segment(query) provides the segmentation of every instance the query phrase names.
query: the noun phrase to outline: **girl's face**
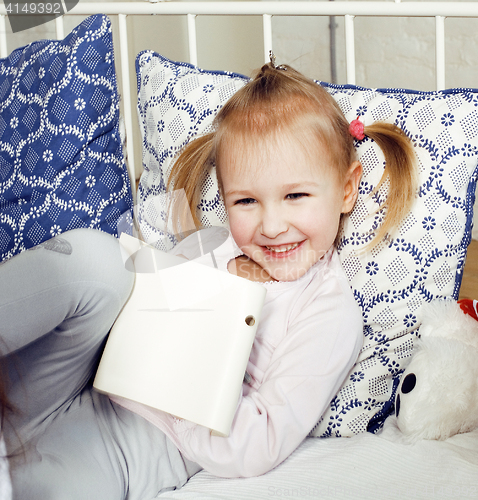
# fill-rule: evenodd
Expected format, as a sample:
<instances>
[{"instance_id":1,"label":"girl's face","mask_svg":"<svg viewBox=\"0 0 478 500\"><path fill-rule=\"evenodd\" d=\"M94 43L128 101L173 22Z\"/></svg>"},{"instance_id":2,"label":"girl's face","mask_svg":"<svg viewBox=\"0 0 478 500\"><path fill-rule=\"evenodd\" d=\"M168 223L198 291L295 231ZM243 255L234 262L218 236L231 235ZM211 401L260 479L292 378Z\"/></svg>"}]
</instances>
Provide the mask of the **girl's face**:
<instances>
[{"instance_id":1,"label":"girl's face","mask_svg":"<svg viewBox=\"0 0 478 500\"><path fill-rule=\"evenodd\" d=\"M318 149L317 154L306 154L304 148L297 143L289 142L286 146L278 144L264 155L262 151L234 154L234 150L221 155L220 169L226 208L228 213L231 232L235 241L244 253L268 272L271 277L280 281L296 280L308 271L332 246L337 235L341 213L348 213L355 203L362 170L360 163L354 162L350 167L343 181L328 163L328 155Z\"/></svg>"}]
</instances>

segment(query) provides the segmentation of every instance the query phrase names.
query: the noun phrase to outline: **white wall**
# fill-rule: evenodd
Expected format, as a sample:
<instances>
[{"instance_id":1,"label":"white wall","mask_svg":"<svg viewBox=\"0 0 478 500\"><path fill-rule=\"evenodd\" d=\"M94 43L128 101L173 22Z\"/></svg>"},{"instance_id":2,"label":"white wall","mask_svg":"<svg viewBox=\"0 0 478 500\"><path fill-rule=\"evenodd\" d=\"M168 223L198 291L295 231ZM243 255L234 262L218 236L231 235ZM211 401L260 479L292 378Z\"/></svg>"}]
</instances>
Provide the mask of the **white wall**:
<instances>
[{"instance_id":1,"label":"white wall","mask_svg":"<svg viewBox=\"0 0 478 500\"><path fill-rule=\"evenodd\" d=\"M356 17L355 23L356 84L370 87L402 87L420 90L435 90L435 22L433 18L404 18ZM298 17L273 17L274 48L279 61L289 63L310 76L330 82L329 19L310 19ZM478 87L478 19L450 19L445 20L446 52L446 87ZM345 63L344 23L342 18L336 16L337 70L339 83L346 83Z\"/></svg>"}]
</instances>

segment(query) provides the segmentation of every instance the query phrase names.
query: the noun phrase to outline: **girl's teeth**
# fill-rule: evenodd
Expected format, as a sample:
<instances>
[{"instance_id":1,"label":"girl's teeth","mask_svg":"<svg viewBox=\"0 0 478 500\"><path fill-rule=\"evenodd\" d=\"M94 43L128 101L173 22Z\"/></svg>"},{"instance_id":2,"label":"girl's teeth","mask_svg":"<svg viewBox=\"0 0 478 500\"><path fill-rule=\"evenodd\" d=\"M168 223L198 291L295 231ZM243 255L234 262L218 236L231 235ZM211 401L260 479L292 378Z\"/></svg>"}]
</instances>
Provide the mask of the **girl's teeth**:
<instances>
[{"instance_id":1,"label":"girl's teeth","mask_svg":"<svg viewBox=\"0 0 478 500\"><path fill-rule=\"evenodd\" d=\"M284 246L276 247L272 247L266 246L266 248L270 251L278 253L286 252L291 250L295 248L299 245L299 243L295 243L295 244Z\"/></svg>"}]
</instances>

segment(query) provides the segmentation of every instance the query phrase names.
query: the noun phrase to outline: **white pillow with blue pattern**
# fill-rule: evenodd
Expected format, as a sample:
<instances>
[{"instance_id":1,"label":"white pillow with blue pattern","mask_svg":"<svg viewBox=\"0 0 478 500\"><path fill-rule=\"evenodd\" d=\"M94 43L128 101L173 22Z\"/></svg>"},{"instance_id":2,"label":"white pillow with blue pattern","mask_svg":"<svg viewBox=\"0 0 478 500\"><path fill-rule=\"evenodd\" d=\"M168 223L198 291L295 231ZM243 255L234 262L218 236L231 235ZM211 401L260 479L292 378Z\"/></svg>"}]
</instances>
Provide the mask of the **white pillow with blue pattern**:
<instances>
[{"instance_id":1,"label":"white pillow with blue pattern","mask_svg":"<svg viewBox=\"0 0 478 500\"><path fill-rule=\"evenodd\" d=\"M468 244L470 240L478 157L478 90L458 89L440 92L419 92L389 89L379 90L321 83L337 101L349 121L359 116L366 125L378 120L397 123L413 141L419 161L419 196L412 211L399 227L394 240L371 251L364 250L372 229L380 222L382 214L375 211L386 192L385 185L374 198L368 195L381 178L385 161L381 151L370 138L355 144L364 169L359 198L353 212L345 219L338 246L339 255L357 301L362 309L364 322L364 344L358 360L344 384L311 434L315 436L349 436L366 431L376 432L393 409L394 396L400 376L409 360L420 323L422 305L433 298L444 297L457 298ZM241 75L203 70L185 63L173 62L151 51L139 53L136 62L139 95L138 106L140 126L143 136L143 172L138 191L140 229L145 238L165 250L175 245L174 237L165 234L164 213L151 200L164 192L166 180L175 155L190 138L207 130L217 111L232 94L248 81ZM227 217L218 193L214 169L204 184L200 208L203 225L227 225Z\"/></svg>"},{"instance_id":2,"label":"white pillow with blue pattern","mask_svg":"<svg viewBox=\"0 0 478 500\"><path fill-rule=\"evenodd\" d=\"M123 155L119 127L119 96L117 88L110 20L104 15L95 15L86 19L62 41L42 40L13 51L10 56L0 61L0 261L5 260L60 233L72 229L85 227L98 229L116 235L118 220L132 209L131 187Z\"/></svg>"}]
</instances>

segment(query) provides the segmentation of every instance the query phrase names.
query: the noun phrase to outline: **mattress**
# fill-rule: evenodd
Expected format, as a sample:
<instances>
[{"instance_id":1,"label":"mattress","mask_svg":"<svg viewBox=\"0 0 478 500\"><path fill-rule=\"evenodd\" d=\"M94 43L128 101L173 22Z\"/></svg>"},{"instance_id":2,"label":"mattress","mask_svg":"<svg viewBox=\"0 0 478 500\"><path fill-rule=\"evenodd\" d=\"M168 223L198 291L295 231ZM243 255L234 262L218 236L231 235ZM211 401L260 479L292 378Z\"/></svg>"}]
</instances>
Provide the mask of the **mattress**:
<instances>
[{"instance_id":1,"label":"mattress","mask_svg":"<svg viewBox=\"0 0 478 500\"><path fill-rule=\"evenodd\" d=\"M387 419L383 429L379 434L363 433L350 438L307 438L287 460L270 472L260 477L230 479L218 478L204 471L199 472L180 490L163 493L156 498L163 499L183 499L262 500L268 498L316 498L325 499L345 498L349 500L400 499L421 499L450 498L459 499L478 498L478 431L454 436L445 441L423 441L409 442L397 429L395 417Z\"/></svg>"}]
</instances>

